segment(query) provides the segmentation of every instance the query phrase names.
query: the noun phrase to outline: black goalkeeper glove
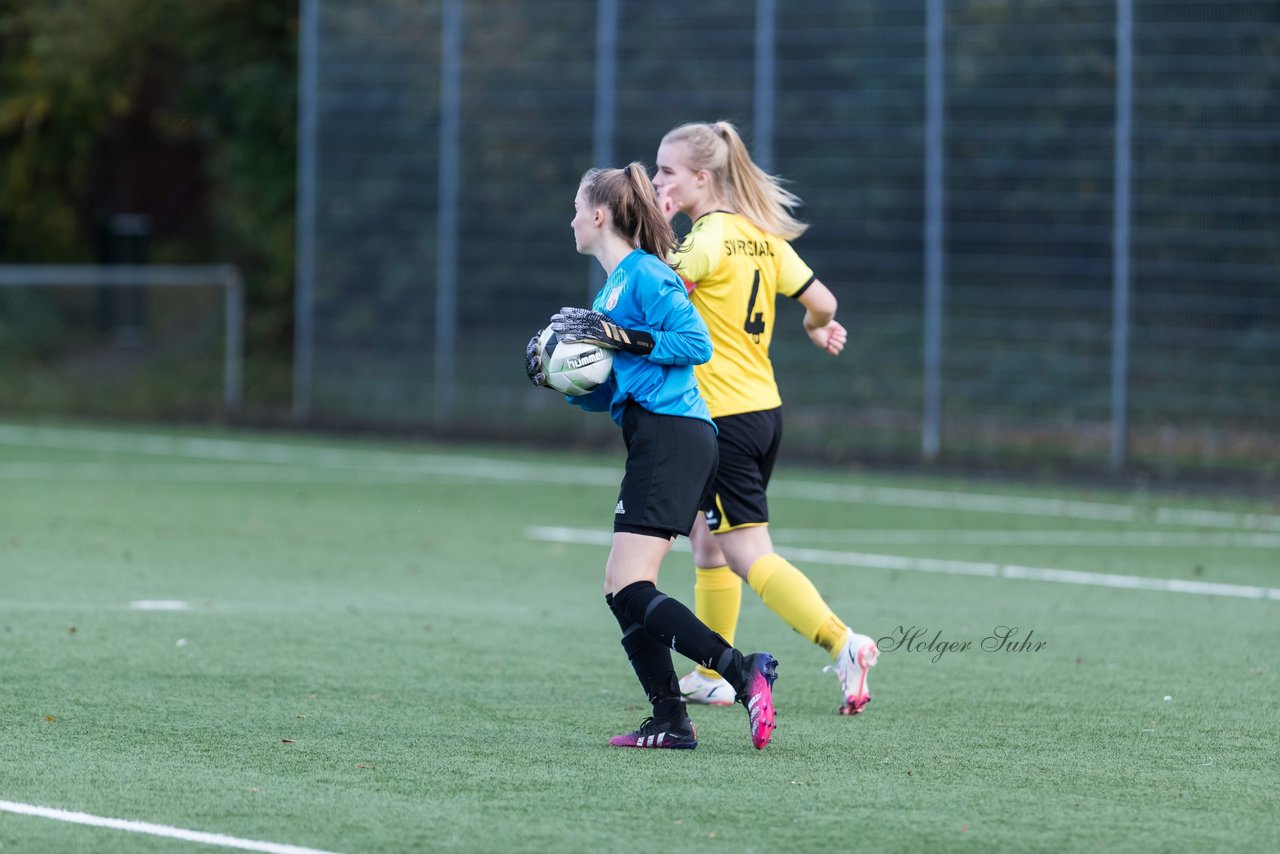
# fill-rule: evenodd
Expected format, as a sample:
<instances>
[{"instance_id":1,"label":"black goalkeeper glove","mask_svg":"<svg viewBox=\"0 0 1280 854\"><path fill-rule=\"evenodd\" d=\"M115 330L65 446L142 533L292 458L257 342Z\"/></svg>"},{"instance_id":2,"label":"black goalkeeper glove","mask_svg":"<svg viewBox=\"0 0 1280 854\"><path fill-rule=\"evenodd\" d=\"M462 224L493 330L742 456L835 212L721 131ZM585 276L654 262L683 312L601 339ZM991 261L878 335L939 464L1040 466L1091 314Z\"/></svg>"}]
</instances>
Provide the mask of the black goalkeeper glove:
<instances>
[{"instance_id":1,"label":"black goalkeeper glove","mask_svg":"<svg viewBox=\"0 0 1280 854\"><path fill-rule=\"evenodd\" d=\"M525 368L530 381L536 386L547 386L546 378L542 371L542 366L539 351L539 340L541 332L534 334L527 346L525 356Z\"/></svg>"},{"instance_id":2,"label":"black goalkeeper glove","mask_svg":"<svg viewBox=\"0 0 1280 854\"><path fill-rule=\"evenodd\" d=\"M600 312L572 307L565 307L551 318L552 328L562 341L592 343L605 348L623 351L643 356L651 353L655 345L654 337L647 332L619 327Z\"/></svg>"}]
</instances>

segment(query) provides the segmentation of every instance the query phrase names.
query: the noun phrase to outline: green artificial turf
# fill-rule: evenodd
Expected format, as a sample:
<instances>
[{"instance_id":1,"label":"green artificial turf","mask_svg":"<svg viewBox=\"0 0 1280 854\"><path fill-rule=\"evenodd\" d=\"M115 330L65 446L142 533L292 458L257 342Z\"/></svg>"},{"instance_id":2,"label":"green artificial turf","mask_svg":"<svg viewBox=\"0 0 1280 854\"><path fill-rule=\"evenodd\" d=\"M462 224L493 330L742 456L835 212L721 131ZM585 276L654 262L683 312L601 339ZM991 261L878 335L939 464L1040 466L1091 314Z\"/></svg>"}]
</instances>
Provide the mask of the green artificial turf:
<instances>
[{"instance_id":1,"label":"green artificial turf","mask_svg":"<svg viewBox=\"0 0 1280 854\"><path fill-rule=\"evenodd\" d=\"M838 688L824 653L790 630L747 591L737 641L744 650L770 649L780 660L775 741L760 753L751 747L742 708L692 709L700 741L697 751L624 751L605 747L607 737L633 728L647 712L600 594L605 546L538 540L528 529L556 525L588 534L610 529L621 450L590 456L237 435L33 428L0 425L0 800L333 851L628 851L1269 850L1279 848L1280 730L1280 601L883 569L797 560L845 622L876 638L924 628L920 639L972 644L946 652L886 647L870 681L874 700L863 716L837 717ZM1280 533L1274 505L782 468L772 511L781 553L800 548L1280 588ZM1132 522L802 498L805 482L1062 499L1140 508ZM0 812L0 851L179 851L202 845ZM659 587L692 605L691 556L669 555ZM1208 509L1225 514L1216 528L1157 523L1157 507ZM1014 652L980 648L1000 625L1045 645ZM1153 545L1090 545L1089 535L1151 532ZM137 610L138 600L183 600L185 611ZM1028 544L1037 531L1082 537L1072 544Z\"/></svg>"}]
</instances>

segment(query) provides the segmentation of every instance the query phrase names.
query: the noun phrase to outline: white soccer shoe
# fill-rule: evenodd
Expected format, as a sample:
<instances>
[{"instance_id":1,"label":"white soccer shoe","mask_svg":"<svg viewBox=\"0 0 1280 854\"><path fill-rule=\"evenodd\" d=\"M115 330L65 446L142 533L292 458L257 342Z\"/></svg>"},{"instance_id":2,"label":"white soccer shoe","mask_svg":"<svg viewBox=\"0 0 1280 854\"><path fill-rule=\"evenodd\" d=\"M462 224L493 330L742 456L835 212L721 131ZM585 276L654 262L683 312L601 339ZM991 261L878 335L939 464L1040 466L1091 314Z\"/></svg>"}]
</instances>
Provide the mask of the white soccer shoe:
<instances>
[{"instance_id":1,"label":"white soccer shoe","mask_svg":"<svg viewBox=\"0 0 1280 854\"><path fill-rule=\"evenodd\" d=\"M717 706L732 706L735 700L735 690L725 679L707 677L695 670L679 680L679 687L683 701L687 703Z\"/></svg>"},{"instance_id":2,"label":"white soccer shoe","mask_svg":"<svg viewBox=\"0 0 1280 854\"><path fill-rule=\"evenodd\" d=\"M840 715L855 715L862 712L871 699L867 683L868 670L876 664L878 657L878 647L870 637L849 630L839 654L834 663L825 667L824 671L834 670L841 681L845 699L838 711Z\"/></svg>"}]
</instances>

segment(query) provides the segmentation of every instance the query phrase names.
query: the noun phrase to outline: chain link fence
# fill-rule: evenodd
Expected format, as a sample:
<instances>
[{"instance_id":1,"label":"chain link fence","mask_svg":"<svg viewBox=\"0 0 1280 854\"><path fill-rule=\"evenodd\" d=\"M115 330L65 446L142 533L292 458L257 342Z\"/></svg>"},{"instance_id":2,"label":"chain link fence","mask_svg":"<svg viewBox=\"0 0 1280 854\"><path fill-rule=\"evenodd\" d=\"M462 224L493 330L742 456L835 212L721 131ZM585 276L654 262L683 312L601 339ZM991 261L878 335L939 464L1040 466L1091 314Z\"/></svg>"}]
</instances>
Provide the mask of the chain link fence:
<instances>
[{"instance_id":1,"label":"chain link fence","mask_svg":"<svg viewBox=\"0 0 1280 854\"><path fill-rule=\"evenodd\" d=\"M317 422L426 425L469 435L593 438L612 429L525 385L520 365L524 342L561 305L586 303L601 279L592 262L575 254L568 225L578 177L590 166L652 160L662 133L682 121L728 119L737 123L759 159L803 198L810 229L796 247L838 296L851 345L838 360L821 357L801 334L799 306L782 306L773 353L787 407L789 451L828 458L946 459L1001 464L1121 465L1172 472L1241 470L1273 477L1280 468L1280 9L1273 0L1117 0L744 2L647 0L303 0L301 24L297 416Z\"/></svg>"}]
</instances>

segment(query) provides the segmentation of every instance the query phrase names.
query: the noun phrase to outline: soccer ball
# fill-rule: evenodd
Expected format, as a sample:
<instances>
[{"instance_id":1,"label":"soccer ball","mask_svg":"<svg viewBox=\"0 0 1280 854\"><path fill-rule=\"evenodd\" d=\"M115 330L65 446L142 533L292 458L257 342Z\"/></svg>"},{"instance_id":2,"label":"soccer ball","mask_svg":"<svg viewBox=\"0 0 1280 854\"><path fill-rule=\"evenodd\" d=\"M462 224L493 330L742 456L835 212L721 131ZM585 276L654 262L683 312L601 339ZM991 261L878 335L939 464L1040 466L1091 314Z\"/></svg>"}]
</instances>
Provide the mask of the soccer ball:
<instances>
[{"instance_id":1,"label":"soccer ball","mask_svg":"<svg viewBox=\"0 0 1280 854\"><path fill-rule=\"evenodd\" d=\"M580 342L570 343L560 341L552 327L548 326L540 333L538 346L542 369L548 385L553 389L572 396L585 395L607 380L612 372L613 354L611 350L589 343Z\"/></svg>"}]
</instances>

